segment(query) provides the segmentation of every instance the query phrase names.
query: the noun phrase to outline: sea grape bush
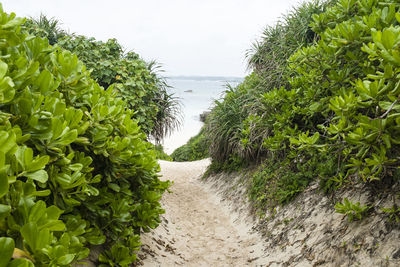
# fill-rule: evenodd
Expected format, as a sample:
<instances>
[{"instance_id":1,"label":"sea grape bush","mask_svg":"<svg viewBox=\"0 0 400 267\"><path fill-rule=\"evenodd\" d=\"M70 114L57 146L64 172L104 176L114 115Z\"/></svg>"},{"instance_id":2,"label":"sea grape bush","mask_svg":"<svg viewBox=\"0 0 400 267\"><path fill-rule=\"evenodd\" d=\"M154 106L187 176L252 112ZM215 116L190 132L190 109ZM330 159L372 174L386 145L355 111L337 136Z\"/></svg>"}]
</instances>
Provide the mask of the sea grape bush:
<instances>
[{"instance_id":1,"label":"sea grape bush","mask_svg":"<svg viewBox=\"0 0 400 267\"><path fill-rule=\"evenodd\" d=\"M97 41L93 38L89 38L82 36L67 35L58 41L58 45L76 54L85 64L91 71L91 77L95 79L98 83L106 89L110 86L113 85L119 96L124 99L130 109L135 110L133 115L144 132L149 135L158 143L165 137L180 125L180 108L178 100L173 94L168 91L169 87L166 82L157 71L160 67L156 62L152 62L148 63L143 60L134 52L125 53L119 43L115 39L111 39L106 42Z\"/></svg>"},{"instance_id":2,"label":"sea grape bush","mask_svg":"<svg viewBox=\"0 0 400 267\"><path fill-rule=\"evenodd\" d=\"M135 110L133 115L144 132L149 135L158 143L172 131L180 126L180 106L177 98L172 95L169 91L169 87L164 79L160 74L160 65L153 61L148 63L143 60L134 52L125 52L122 46L118 43L116 39L110 39L106 42L98 41L93 38L72 34L68 34L60 28L57 19L49 19L42 14L38 19L30 19L23 25L24 29L36 36L46 37L51 39L53 44L68 50L76 54L79 58L91 72L91 77L106 89L110 86L113 85L119 96L123 98L127 103L129 108Z\"/></svg>"},{"instance_id":3,"label":"sea grape bush","mask_svg":"<svg viewBox=\"0 0 400 267\"><path fill-rule=\"evenodd\" d=\"M320 34L321 40L315 45L298 51L292 58L292 66L298 74L292 81L301 97L299 103L310 115L304 116L306 125L314 125L309 131L321 136L314 147L322 152L336 153L344 164L338 167L343 177L360 179L365 182L376 180L383 180L390 183L395 179L398 165L399 119L397 100L399 96L399 58L400 18L398 5L395 1L353 0L346 1L342 0L322 14L314 16L313 28Z\"/></svg>"},{"instance_id":4,"label":"sea grape bush","mask_svg":"<svg viewBox=\"0 0 400 267\"><path fill-rule=\"evenodd\" d=\"M229 90L223 100L217 102L210 115L207 124L207 135L211 142L210 149L210 154L213 160L213 166L217 165L225 167L213 169L236 169L236 166L260 165L260 171L253 176L250 197L260 208L268 203L272 205L288 202L308 185L314 178L316 171L322 169L318 162L318 157L309 152L304 152L299 156L292 150L289 137L298 135L300 123L297 127L297 123L301 118L302 108L297 105L298 97L296 91L292 90L290 82L295 73L289 66L289 57L300 47L310 45L320 37L308 26L311 22L313 13L322 13L328 5L324 2L313 1L302 5L284 17L282 22L275 27L266 29L262 42L251 56L248 63L254 70L240 85ZM331 168L320 173L332 173ZM308 36L299 37L300 32Z\"/></svg>"},{"instance_id":5,"label":"sea grape bush","mask_svg":"<svg viewBox=\"0 0 400 267\"><path fill-rule=\"evenodd\" d=\"M263 70L268 70L272 65L267 54L278 49L286 49L284 40L272 42L267 38L250 62L254 70L242 84L227 94L223 101L218 102L211 114L209 123L210 153L214 161L225 163L232 153L247 162L264 162L254 176L250 196L261 207L289 201L300 192L314 179L318 179L323 190L331 192L344 185L358 183L372 185L391 186L399 177L400 105L399 101L400 89L400 7L398 1L356 0L325 1L321 12L308 16L300 16L311 18L306 33L313 36L313 42L303 44L291 55L287 57L286 63L275 76L271 73L263 74ZM280 87L274 87L279 73L285 81L279 83ZM272 79L271 84L263 78L268 76ZM280 43L278 48L267 44ZM227 119L219 114L230 114ZM235 117L236 121L227 120Z\"/></svg>"},{"instance_id":6,"label":"sea grape bush","mask_svg":"<svg viewBox=\"0 0 400 267\"><path fill-rule=\"evenodd\" d=\"M208 121L208 136L211 141L210 152L213 159L220 163L227 160L232 153L248 162L260 162L265 157L272 146L278 149L288 147L288 142L284 143L282 137L292 134L292 130L285 127L287 120L297 116L298 108L291 110L296 98L295 92L289 91L290 87L289 81L294 74L293 70L288 68L290 56L299 48L313 43L318 37L315 32L310 29L309 24L312 20L312 15L323 11L327 5L323 2L315 1L308 3L304 3L283 17L275 27L267 27L261 41L256 43L248 53L249 61L249 67L254 70L240 85L234 88L229 88L223 100L217 101Z\"/></svg>"},{"instance_id":7,"label":"sea grape bush","mask_svg":"<svg viewBox=\"0 0 400 267\"><path fill-rule=\"evenodd\" d=\"M159 214L163 212L158 201L162 193L168 186L168 182L161 182L156 174L159 169L151 144L145 142L145 135L140 129L137 122L132 119L134 111L117 94L113 85L105 90L91 78L83 63L72 53L58 47L49 46L48 40L30 35L20 29L25 19L15 17L15 13L7 14L0 8L0 204L0 266L68 266L88 256L90 247L94 245L102 245L105 251L99 256L99 266L127 266L135 260L135 251L140 243L139 233L154 228L159 224Z\"/></svg>"}]
</instances>

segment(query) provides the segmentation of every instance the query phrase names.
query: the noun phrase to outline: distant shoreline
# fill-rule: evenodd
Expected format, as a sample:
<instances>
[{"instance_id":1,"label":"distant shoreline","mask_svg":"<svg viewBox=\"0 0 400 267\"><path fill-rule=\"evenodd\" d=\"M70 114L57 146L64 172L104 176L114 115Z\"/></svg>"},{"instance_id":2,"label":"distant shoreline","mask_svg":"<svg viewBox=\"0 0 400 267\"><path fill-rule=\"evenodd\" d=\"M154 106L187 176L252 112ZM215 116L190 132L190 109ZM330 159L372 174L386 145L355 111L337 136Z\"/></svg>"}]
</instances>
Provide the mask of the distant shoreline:
<instances>
[{"instance_id":1,"label":"distant shoreline","mask_svg":"<svg viewBox=\"0 0 400 267\"><path fill-rule=\"evenodd\" d=\"M234 82L241 82L245 79L242 77L222 76L183 76L179 75L181 76L168 76L166 77L167 79L184 80L206 81L215 81Z\"/></svg>"}]
</instances>

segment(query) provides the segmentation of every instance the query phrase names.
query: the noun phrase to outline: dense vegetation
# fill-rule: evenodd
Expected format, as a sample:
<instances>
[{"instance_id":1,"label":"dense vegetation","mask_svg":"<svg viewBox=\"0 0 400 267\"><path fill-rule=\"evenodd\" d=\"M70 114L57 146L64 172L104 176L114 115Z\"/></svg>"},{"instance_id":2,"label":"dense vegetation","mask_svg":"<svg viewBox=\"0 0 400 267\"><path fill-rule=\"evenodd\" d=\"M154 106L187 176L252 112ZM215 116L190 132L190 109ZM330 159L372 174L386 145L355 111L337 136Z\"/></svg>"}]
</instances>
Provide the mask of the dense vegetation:
<instances>
[{"instance_id":1,"label":"dense vegetation","mask_svg":"<svg viewBox=\"0 0 400 267\"><path fill-rule=\"evenodd\" d=\"M273 207L280 203L285 203L293 198L315 179L319 181L322 189L329 193L347 184L361 183L371 186L390 186L399 179L400 109L399 99L400 93L400 49L400 15L398 2L389 0L340 0L334 1L305 3L288 14L277 26L267 28L261 41L255 44L249 52L249 67L253 70L243 83L229 91L222 101L217 101L206 126L208 138L212 141L210 151L214 165L236 166L241 162L245 165L256 163L260 165L258 172L253 176L250 197L261 207Z\"/></svg>"},{"instance_id":2,"label":"dense vegetation","mask_svg":"<svg viewBox=\"0 0 400 267\"><path fill-rule=\"evenodd\" d=\"M205 137L204 131L203 127L200 132L195 136L191 138L190 139L186 144L174 150L174 151L171 155L172 159L179 162L186 161L191 161L203 159L209 157L208 148L210 144L209 140Z\"/></svg>"},{"instance_id":3,"label":"dense vegetation","mask_svg":"<svg viewBox=\"0 0 400 267\"><path fill-rule=\"evenodd\" d=\"M12 13L8 15L0 8L0 206L0 266L68 266L88 256L91 245L101 245L103 250L98 259L98 266L129 266L135 259L135 251L140 245L140 232L156 227L159 222L159 214L163 212L159 203L162 192L168 187L168 182L160 182L157 173L159 169L152 145L146 141L146 136L141 129L154 131L151 124L136 115L140 106L134 98L124 97L126 101L118 97L126 83L132 82L146 95L147 89L156 86L157 81L144 63L137 60L136 55L129 53L118 60L131 67L120 72L104 66L104 71L110 71L109 77L129 73L128 77L121 77L123 84L110 80L105 89L92 79L91 74L77 55L57 46L50 46L47 39L29 35L21 25L26 21ZM120 53L120 48L113 40L106 44L98 44L103 48L114 48L117 52L110 51L110 57ZM152 97L157 97L155 91L150 93ZM98 51L94 48L90 53Z\"/></svg>"},{"instance_id":4,"label":"dense vegetation","mask_svg":"<svg viewBox=\"0 0 400 267\"><path fill-rule=\"evenodd\" d=\"M141 59L137 53L131 51L126 53L116 39L111 39L106 42L97 41L93 38L68 34L60 28L56 19L49 19L42 14L38 19L30 19L24 25L24 29L30 33L38 36L48 38L51 45L57 45L76 54L79 58L91 72L91 77L106 89L112 85L118 93L127 103L129 108L135 110L134 116L142 130L153 138L156 143L160 143L163 138L179 127L180 123L180 107L177 98L167 91L169 87L162 76L159 74L160 66L154 61L148 63Z\"/></svg>"}]
</instances>

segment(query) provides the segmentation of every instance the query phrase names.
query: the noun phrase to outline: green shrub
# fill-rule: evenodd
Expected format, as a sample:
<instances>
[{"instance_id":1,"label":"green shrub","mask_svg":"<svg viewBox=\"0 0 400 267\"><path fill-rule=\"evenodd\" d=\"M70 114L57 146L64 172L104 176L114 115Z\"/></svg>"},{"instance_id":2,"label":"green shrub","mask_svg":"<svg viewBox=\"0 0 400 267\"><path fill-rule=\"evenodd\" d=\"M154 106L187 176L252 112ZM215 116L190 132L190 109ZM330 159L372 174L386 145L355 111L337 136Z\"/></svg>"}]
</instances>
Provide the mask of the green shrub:
<instances>
[{"instance_id":1,"label":"green shrub","mask_svg":"<svg viewBox=\"0 0 400 267\"><path fill-rule=\"evenodd\" d=\"M349 222L352 222L354 219L361 220L370 207L369 207L365 205L361 205L360 202L354 203L346 198L345 197L343 203L339 202L338 201L335 205L336 212L343 214L347 216L348 216Z\"/></svg>"},{"instance_id":2,"label":"green shrub","mask_svg":"<svg viewBox=\"0 0 400 267\"><path fill-rule=\"evenodd\" d=\"M291 67L297 74L291 82L299 96L298 105L304 108L302 120L303 132L310 131L310 135L319 134L321 138L312 146L322 151L339 155L344 168L341 174L344 178L367 182L375 180L381 180L389 184L393 182L395 170L398 165L398 146L400 138L397 123L399 114L397 104L399 93L399 60L396 56L398 52L399 26L398 6L394 1L354 0L342 0L322 14L314 16L313 29L321 34L321 39L317 44L300 50L291 57Z\"/></svg>"},{"instance_id":3,"label":"green shrub","mask_svg":"<svg viewBox=\"0 0 400 267\"><path fill-rule=\"evenodd\" d=\"M255 74L254 74L247 77L243 83L236 87L228 85L225 96L221 101L215 101L215 105L208 117L205 125L206 137L211 143L209 149L210 156L216 161L222 163L230 158L232 153L241 156L240 152L242 147L240 134L241 132L242 123L249 115L249 107L254 101L257 96L257 92L255 89L259 83L259 77Z\"/></svg>"},{"instance_id":4,"label":"green shrub","mask_svg":"<svg viewBox=\"0 0 400 267\"><path fill-rule=\"evenodd\" d=\"M68 266L87 256L91 245L102 245L106 252L99 258L109 266L128 266L135 258L135 250L139 245L139 233L158 226L159 214L163 212L158 201L169 183L159 181L156 173L159 169L151 144L144 141L146 136L132 118L134 113L122 99L118 98L112 86L105 90L93 80L83 63L72 53L58 47L51 47L46 39L28 35L20 29L25 20L5 13L0 9L0 49L1 53L0 70L0 240L6 247L5 258L1 258L2 265L7 266L33 266L32 261L37 266ZM23 253L28 259L10 259L10 251Z\"/></svg>"},{"instance_id":5,"label":"green shrub","mask_svg":"<svg viewBox=\"0 0 400 267\"><path fill-rule=\"evenodd\" d=\"M249 64L255 70L237 88L231 89L223 100L217 103L210 116L208 133L211 144L210 156L222 167L232 155L238 156L245 162L259 162L266 158L263 168L254 176L250 196L262 206L277 203L284 203L291 199L311 181L318 177L320 185L328 193L348 183L360 182L390 186L398 180L400 132L398 125L400 121L399 87L400 59L400 24L399 5L396 1L358 0L338 0L320 4L314 3L303 5L288 16L288 21L273 28L268 28L262 41L251 56ZM326 171L318 171L324 166L328 166ZM303 33L296 37L295 33Z\"/></svg>"},{"instance_id":6,"label":"green shrub","mask_svg":"<svg viewBox=\"0 0 400 267\"><path fill-rule=\"evenodd\" d=\"M283 160L278 160L272 157L265 160L265 161L253 175L249 192L249 196L257 208L262 208L266 207L272 209L281 204L285 204L289 202L309 185L313 181L317 179L325 179L336 174L337 170L337 159L328 155L322 155L311 154L307 155L295 155L295 157L290 156Z\"/></svg>"},{"instance_id":7,"label":"green shrub","mask_svg":"<svg viewBox=\"0 0 400 267\"><path fill-rule=\"evenodd\" d=\"M310 3L304 3L289 13L274 27L267 27L261 41L256 43L248 53L249 63L249 68L253 69L253 73L246 77L243 83L235 88L230 87L222 101L217 101L209 117L207 124L207 136L211 141L210 154L213 159L221 164L230 158L230 154L236 154L249 164L260 163L271 150L284 152L289 147L288 136L292 135L298 119L302 114L301 108L294 105L297 99L296 92L290 90L290 81L295 72L288 68L290 56L299 48L309 45L320 37L309 27L313 14L322 12L327 4L323 2L314 1Z\"/></svg>"},{"instance_id":8,"label":"green shrub","mask_svg":"<svg viewBox=\"0 0 400 267\"><path fill-rule=\"evenodd\" d=\"M204 126L197 135L189 139L189 141L184 145L174 150L171 156L174 161L182 162L183 161L192 161L204 159L210 156L208 150L210 141L206 137L204 131Z\"/></svg>"},{"instance_id":9,"label":"green shrub","mask_svg":"<svg viewBox=\"0 0 400 267\"><path fill-rule=\"evenodd\" d=\"M388 216L390 222L393 222L400 223L400 208L395 204L390 208L384 208L380 209Z\"/></svg>"},{"instance_id":10,"label":"green shrub","mask_svg":"<svg viewBox=\"0 0 400 267\"><path fill-rule=\"evenodd\" d=\"M165 137L180 126L180 105L178 99L168 91L169 87L164 79L160 74L160 66L154 61L148 63L141 59L138 54L131 51L126 53L116 39L111 39L106 42L98 41L92 38L67 34L58 27L58 21L54 19L48 19L42 14L39 19L32 19L25 23L24 28L31 33L38 36L51 38L53 44L61 47L75 53L91 72L91 77L106 89L113 85L119 96L123 98L127 103L129 108L135 110L133 117L137 120L139 125L144 132L149 135L158 143Z\"/></svg>"},{"instance_id":11,"label":"green shrub","mask_svg":"<svg viewBox=\"0 0 400 267\"><path fill-rule=\"evenodd\" d=\"M155 156L158 159L169 161L172 161L173 160L172 157L165 153L162 145L156 145L154 146Z\"/></svg>"}]
</instances>

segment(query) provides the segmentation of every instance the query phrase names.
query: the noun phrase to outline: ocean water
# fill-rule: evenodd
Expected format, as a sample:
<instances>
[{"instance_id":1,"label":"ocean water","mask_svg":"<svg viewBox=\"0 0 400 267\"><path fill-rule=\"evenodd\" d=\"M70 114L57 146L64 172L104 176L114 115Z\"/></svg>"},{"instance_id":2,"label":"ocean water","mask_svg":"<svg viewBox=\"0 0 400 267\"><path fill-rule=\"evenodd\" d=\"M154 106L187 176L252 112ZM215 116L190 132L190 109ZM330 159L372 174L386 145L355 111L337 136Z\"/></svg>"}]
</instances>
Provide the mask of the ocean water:
<instances>
[{"instance_id":1,"label":"ocean water","mask_svg":"<svg viewBox=\"0 0 400 267\"><path fill-rule=\"evenodd\" d=\"M219 99L223 97L228 82L231 84L237 84L239 80L218 78L195 77L189 78L180 77L178 78L168 78L168 84L172 87L169 92L173 92L176 97L179 97L182 107L183 123L180 129L174 132L163 141L164 150L167 154L171 154L175 149L185 144L188 140L199 132L203 124L200 120L200 114L211 109L215 99Z\"/></svg>"}]
</instances>

